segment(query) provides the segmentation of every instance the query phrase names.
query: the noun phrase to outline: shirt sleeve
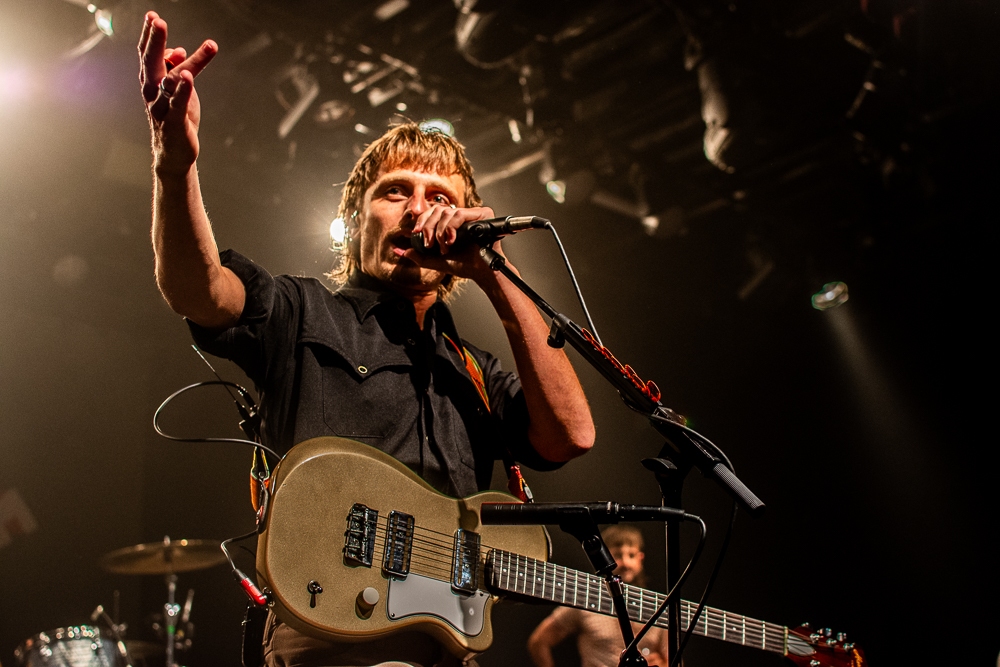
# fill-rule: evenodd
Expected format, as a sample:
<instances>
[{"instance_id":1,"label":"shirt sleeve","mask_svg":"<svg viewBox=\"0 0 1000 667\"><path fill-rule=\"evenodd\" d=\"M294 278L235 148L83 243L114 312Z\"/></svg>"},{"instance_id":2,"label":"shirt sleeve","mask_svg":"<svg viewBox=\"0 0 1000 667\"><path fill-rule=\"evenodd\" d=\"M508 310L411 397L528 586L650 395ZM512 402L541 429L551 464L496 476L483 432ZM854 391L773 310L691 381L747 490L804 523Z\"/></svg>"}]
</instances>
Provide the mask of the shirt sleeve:
<instances>
[{"instance_id":1,"label":"shirt sleeve","mask_svg":"<svg viewBox=\"0 0 1000 667\"><path fill-rule=\"evenodd\" d=\"M565 463L548 461L539 454L528 438L529 417L527 405L519 378L515 373L503 370L499 360L492 355L463 341L463 345L472 353L483 372L485 388L489 401L490 412L498 427L500 439L500 446L506 448L514 460L534 470L549 471L560 468Z\"/></svg>"},{"instance_id":2,"label":"shirt sleeve","mask_svg":"<svg viewBox=\"0 0 1000 667\"><path fill-rule=\"evenodd\" d=\"M234 272L244 285L246 296L243 310L238 321L233 327L219 331L205 328L189 320L187 322L195 342L199 347L213 355L229 359L236 363L259 388L266 387L272 369L283 364L281 357L289 355L294 347L294 324L298 319L301 308L301 298L294 286L273 276L251 260L232 250L226 250L220 253L222 264Z\"/></svg>"}]
</instances>

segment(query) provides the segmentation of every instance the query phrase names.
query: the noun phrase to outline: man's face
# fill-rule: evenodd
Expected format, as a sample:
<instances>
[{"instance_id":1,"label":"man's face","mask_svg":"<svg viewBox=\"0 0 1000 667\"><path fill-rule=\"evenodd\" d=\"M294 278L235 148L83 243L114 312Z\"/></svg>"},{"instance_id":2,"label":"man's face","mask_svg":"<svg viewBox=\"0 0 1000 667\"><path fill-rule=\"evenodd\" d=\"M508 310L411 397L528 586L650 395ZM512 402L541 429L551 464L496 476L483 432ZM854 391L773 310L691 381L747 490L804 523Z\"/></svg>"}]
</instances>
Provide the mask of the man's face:
<instances>
[{"instance_id":1,"label":"man's face","mask_svg":"<svg viewBox=\"0 0 1000 667\"><path fill-rule=\"evenodd\" d=\"M362 271L405 292L420 292L436 290L446 275L442 272L419 267L412 261L399 256L411 246L410 239L415 222L422 213L435 205L464 207L465 182L459 174L444 175L434 172L418 171L410 169L394 169L382 172L366 192L362 209L358 214L360 241L360 266Z\"/></svg>"},{"instance_id":2,"label":"man's face","mask_svg":"<svg viewBox=\"0 0 1000 667\"><path fill-rule=\"evenodd\" d=\"M628 545L622 545L611 549L611 553L618 565L614 572L615 574L619 575L624 583L629 584L633 583L638 575L642 573L643 567L644 554L638 546Z\"/></svg>"}]
</instances>

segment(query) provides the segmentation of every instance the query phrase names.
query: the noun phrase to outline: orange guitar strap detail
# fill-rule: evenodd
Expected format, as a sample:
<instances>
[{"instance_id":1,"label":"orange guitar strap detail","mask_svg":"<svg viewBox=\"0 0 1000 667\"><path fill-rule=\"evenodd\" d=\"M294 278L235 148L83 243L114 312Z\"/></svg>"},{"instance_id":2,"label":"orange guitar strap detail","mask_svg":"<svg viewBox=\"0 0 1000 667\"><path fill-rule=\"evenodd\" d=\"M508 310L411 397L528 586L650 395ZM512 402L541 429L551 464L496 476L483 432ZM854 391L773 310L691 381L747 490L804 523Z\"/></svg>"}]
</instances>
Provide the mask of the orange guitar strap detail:
<instances>
[{"instance_id":1,"label":"orange guitar strap detail","mask_svg":"<svg viewBox=\"0 0 1000 667\"><path fill-rule=\"evenodd\" d=\"M529 487L520 470L520 466L516 464L508 449L504 449L503 459L508 480L508 491L524 503L533 502L533 497ZM442 334L455 350L463 359L467 370L480 395L486 408L490 410L489 399L486 391L484 375L481 368L471 353L465 348L461 347L446 334Z\"/></svg>"},{"instance_id":2,"label":"orange guitar strap detail","mask_svg":"<svg viewBox=\"0 0 1000 667\"><path fill-rule=\"evenodd\" d=\"M461 347L446 334L442 334L445 339L463 359L466 368L487 410L490 409L488 394L486 392L484 376L480 366L473 356L463 347Z\"/></svg>"},{"instance_id":3,"label":"orange guitar strap detail","mask_svg":"<svg viewBox=\"0 0 1000 667\"><path fill-rule=\"evenodd\" d=\"M255 447L250 475L250 492L252 505L255 512L259 511L265 491L270 489L271 473L266 456L260 449Z\"/></svg>"}]
</instances>

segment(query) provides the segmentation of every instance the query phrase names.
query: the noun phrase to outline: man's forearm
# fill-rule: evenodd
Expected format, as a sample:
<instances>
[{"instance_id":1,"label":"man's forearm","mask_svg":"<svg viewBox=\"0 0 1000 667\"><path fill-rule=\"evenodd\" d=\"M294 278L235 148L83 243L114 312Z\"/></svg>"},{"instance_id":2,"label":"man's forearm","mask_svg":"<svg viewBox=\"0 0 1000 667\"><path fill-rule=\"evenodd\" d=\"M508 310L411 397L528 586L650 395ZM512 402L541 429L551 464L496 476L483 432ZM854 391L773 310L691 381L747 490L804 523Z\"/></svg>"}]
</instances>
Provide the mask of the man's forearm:
<instances>
[{"instance_id":1,"label":"man's forearm","mask_svg":"<svg viewBox=\"0 0 1000 667\"><path fill-rule=\"evenodd\" d=\"M242 312L244 296L242 283L232 272L221 266L218 250L203 203L196 168L193 164L186 174L154 172L152 237L155 257L155 270L157 283L165 299L174 311L208 328L222 328L234 324Z\"/></svg>"},{"instance_id":2,"label":"man's forearm","mask_svg":"<svg viewBox=\"0 0 1000 667\"><path fill-rule=\"evenodd\" d=\"M511 346L529 411L529 438L539 454L551 461L565 461L585 453L594 443L595 431L589 406L577 376L564 350L550 347L546 342L549 329L534 304L506 278L496 273L494 280L481 284L499 315Z\"/></svg>"}]
</instances>

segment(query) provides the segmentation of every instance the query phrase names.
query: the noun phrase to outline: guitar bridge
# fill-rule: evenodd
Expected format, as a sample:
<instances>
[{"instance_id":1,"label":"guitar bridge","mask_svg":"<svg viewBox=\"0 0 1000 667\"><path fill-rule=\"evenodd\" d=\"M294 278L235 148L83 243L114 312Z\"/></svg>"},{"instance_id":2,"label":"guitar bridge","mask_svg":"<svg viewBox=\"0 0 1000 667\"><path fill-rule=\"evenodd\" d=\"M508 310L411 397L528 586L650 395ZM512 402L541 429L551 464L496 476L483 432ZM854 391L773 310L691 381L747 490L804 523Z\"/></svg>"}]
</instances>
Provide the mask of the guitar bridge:
<instances>
[{"instance_id":1,"label":"guitar bridge","mask_svg":"<svg viewBox=\"0 0 1000 667\"><path fill-rule=\"evenodd\" d=\"M470 594L476 593L478 586L480 561L479 557L481 536L477 533L462 529L458 529L455 534L454 543L454 553L452 567L452 579L451 584L453 589L458 592Z\"/></svg>"},{"instance_id":2,"label":"guitar bridge","mask_svg":"<svg viewBox=\"0 0 1000 667\"><path fill-rule=\"evenodd\" d=\"M378 518L378 510L373 510L362 504L356 503L352 507L347 518L348 524L345 536L344 559L350 565L372 566Z\"/></svg>"},{"instance_id":3,"label":"guitar bridge","mask_svg":"<svg viewBox=\"0 0 1000 667\"><path fill-rule=\"evenodd\" d=\"M415 522L412 515L393 510L390 513L386 530L386 539L383 569L386 574L405 577L409 574L414 526Z\"/></svg>"}]
</instances>

